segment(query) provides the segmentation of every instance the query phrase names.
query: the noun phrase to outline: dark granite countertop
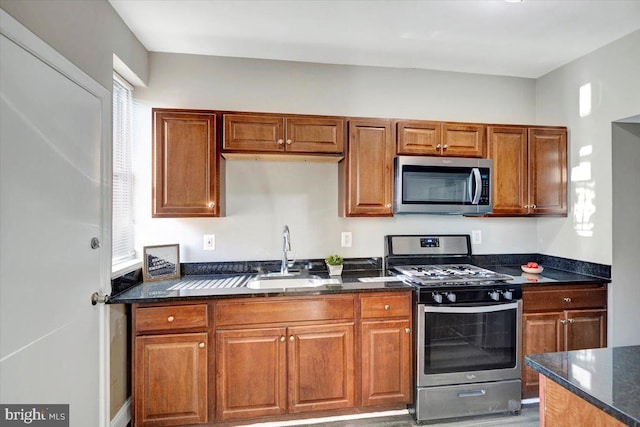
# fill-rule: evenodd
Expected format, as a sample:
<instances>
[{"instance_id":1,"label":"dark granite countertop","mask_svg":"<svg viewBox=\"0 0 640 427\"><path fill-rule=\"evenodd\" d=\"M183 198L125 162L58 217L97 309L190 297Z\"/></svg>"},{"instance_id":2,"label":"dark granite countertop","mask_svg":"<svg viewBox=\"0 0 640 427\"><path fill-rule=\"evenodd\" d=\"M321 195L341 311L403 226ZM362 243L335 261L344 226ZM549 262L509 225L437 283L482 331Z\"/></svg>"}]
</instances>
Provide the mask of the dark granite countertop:
<instances>
[{"instance_id":1,"label":"dark granite countertop","mask_svg":"<svg viewBox=\"0 0 640 427\"><path fill-rule=\"evenodd\" d=\"M594 405L613 417L630 426L640 427L640 346L621 347L539 354L526 356L526 364L532 368L578 396Z\"/></svg>"},{"instance_id":2,"label":"dark granite countertop","mask_svg":"<svg viewBox=\"0 0 640 427\"><path fill-rule=\"evenodd\" d=\"M251 289L246 286L246 282L260 272L278 271L280 261L254 261L195 263L186 263L181 265L183 276L179 279L141 283L141 271L121 277L112 282L112 296L109 303L139 303L196 299L237 297L299 295L312 295L351 292L384 291L392 291L412 289L410 285L399 282L384 281L388 276L382 267L382 260L378 258L359 258L345 260L345 269L338 282L317 287L264 289ZM589 274L594 273L605 274L609 271L603 266L551 257L547 257L534 254L490 256L483 255L474 256L474 264L514 277L511 284L525 286L564 285L592 283L608 283L611 279ZM323 260L301 260L294 266L304 274L312 274L324 279L328 278L326 267ZM519 266L528 260L536 260L545 268L541 274L524 274ZM371 278L372 281L362 282L360 278ZM564 269L569 268L579 272Z\"/></svg>"},{"instance_id":3,"label":"dark granite countertop","mask_svg":"<svg viewBox=\"0 0 640 427\"><path fill-rule=\"evenodd\" d=\"M113 297L108 301L113 304L126 303L143 303L199 299L268 296L304 296L343 293L360 292L413 290L413 287L400 281L387 281L381 270L346 272L341 276L329 276L325 273L311 273L327 283L320 286L295 288L253 289L247 287L247 282L257 274L225 274L185 275L180 278L155 282L140 283ZM301 278L305 275L303 271ZM363 277L366 281L361 281Z\"/></svg>"},{"instance_id":4,"label":"dark granite countertop","mask_svg":"<svg viewBox=\"0 0 640 427\"><path fill-rule=\"evenodd\" d=\"M520 265L513 266L511 265L496 265L488 268L500 273L509 275L515 278L510 283L526 286L547 285L560 285L583 284L608 283L610 279L556 269L551 267L545 266L541 274L533 274L522 272Z\"/></svg>"}]
</instances>

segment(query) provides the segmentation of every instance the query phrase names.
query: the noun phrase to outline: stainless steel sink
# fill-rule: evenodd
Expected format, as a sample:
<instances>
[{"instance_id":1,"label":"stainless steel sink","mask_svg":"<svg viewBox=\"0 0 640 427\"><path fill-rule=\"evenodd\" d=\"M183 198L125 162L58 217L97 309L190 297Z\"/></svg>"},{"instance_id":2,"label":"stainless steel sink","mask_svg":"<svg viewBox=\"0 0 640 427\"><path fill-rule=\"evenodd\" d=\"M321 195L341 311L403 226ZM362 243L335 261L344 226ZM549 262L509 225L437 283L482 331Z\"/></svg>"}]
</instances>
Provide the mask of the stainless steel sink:
<instances>
[{"instance_id":1,"label":"stainless steel sink","mask_svg":"<svg viewBox=\"0 0 640 427\"><path fill-rule=\"evenodd\" d=\"M291 273L282 274L280 273L270 273L265 275L261 275L247 282L247 287L253 289L276 289L299 288L307 288L340 283L340 279L323 279L317 276L300 276L299 274Z\"/></svg>"}]
</instances>

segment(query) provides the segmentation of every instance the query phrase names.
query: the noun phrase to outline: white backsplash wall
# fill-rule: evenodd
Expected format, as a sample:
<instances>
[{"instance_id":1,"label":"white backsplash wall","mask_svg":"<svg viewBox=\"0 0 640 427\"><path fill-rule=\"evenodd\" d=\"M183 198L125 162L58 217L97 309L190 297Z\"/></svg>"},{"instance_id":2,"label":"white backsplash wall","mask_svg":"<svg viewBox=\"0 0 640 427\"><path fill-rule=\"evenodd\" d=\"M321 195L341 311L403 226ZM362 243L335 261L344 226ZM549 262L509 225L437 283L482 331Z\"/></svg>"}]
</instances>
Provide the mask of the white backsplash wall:
<instances>
[{"instance_id":1,"label":"white backsplash wall","mask_svg":"<svg viewBox=\"0 0 640 427\"><path fill-rule=\"evenodd\" d=\"M321 258L336 252L346 257L383 256L383 235L418 233L469 233L473 230L482 230L482 244L473 246L474 254L536 252L536 218L469 218L457 216L412 215L389 218L342 218L338 216L338 165L312 162L226 161L226 218L151 219L151 107L182 108L405 118L498 123L534 123L535 84L532 79L526 79L431 71L330 65L153 53L150 57L149 87L135 90L134 142L136 249L141 250L144 245L180 243L182 262L280 259L282 252L282 228L286 224L290 227L293 251L298 259ZM216 251L203 251L203 234L215 234ZM353 246L345 249L340 246L341 231L353 232Z\"/></svg>"}]
</instances>

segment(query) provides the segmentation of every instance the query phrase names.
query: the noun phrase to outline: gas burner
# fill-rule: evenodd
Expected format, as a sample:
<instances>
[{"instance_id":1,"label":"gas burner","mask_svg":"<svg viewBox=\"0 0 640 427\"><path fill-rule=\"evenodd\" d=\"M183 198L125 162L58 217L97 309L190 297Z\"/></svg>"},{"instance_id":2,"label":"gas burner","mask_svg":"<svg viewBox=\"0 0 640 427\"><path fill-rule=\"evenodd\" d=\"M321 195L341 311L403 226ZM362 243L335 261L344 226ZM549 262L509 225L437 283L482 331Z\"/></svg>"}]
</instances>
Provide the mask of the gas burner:
<instances>
[{"instance_id":1,"label":"gas burner","mask_svg":"<svg viewBox=\"0 0 640 427\"><path fill-rule=\"evenodd\" d=\"M474 282L500 282L514 279L510 276L497 273L483 268L468 264L446 264L442 265L403 265L393 267L397 272L412 279L411 282L421 285L451 286L468 285L475 285L480 284Z\"/></svg>"}]
</instances>

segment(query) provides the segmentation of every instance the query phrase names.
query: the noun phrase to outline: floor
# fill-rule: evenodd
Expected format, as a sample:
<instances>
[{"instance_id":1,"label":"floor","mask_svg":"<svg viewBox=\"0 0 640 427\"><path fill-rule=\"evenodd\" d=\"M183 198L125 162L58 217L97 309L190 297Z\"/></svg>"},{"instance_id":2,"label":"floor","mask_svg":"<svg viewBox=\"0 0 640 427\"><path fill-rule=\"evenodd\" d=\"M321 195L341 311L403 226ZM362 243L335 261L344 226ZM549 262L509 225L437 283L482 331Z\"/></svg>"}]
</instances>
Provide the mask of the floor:
<instances>
[{"instance_id":1,"label":"floor","mask_svg":"<svg viewBox=\"0 0 640 427\"><path fill-rule=\"evenodd\" d=\"M517 416L503 415L476 417L460 421L446 422L431 424L441 427L491 427L495 426L506 427L539 427L539 416L538 405L523 408L521 415ZM376 418L333 422L317 424L313 424L314 427L364 427L368 426L373 427L394 427L419 426L409 415L399 415L399 416Z\"/></svg>"}]
</instances>

